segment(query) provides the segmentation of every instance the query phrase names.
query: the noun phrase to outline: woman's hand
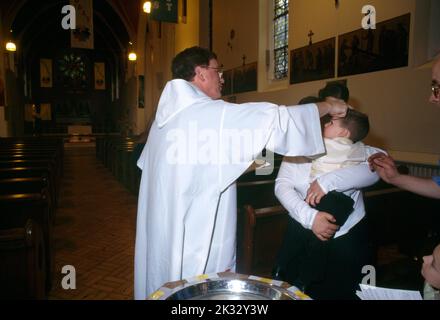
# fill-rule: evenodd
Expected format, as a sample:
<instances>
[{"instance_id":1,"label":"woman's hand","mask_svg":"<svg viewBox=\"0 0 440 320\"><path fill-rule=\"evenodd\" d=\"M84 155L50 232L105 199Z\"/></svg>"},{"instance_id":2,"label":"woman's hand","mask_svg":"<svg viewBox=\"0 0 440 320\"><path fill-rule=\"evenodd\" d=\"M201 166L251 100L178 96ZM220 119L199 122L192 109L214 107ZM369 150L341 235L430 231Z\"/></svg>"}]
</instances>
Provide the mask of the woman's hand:
<instances>
[{"instance_id":1,"label":"woman's hand","mask_svg":"<svg viewBox=\"0 0 440 320\"><path fill-rule=\"evenodd\" d=\"M319 240L323 241L327 241L332 238L339 228L340 227L333 223L337 222L334 217L330 214L326 212L318 212L314 220L312 227L313 232Z\"/></svg>"},{"instance_id":2,"label":"woman's hand","mask_svg":"<svg viewBox=\"0 0 440 320\"><path fill-rule=\"evenodd\" d=\"M307 195L305 200L310 206L314 207L318 204L319 204L322 198L326 195L323 191L318 182L315 180L310 186L310 187L307 192Z\"/></svg>"}]
</instances>

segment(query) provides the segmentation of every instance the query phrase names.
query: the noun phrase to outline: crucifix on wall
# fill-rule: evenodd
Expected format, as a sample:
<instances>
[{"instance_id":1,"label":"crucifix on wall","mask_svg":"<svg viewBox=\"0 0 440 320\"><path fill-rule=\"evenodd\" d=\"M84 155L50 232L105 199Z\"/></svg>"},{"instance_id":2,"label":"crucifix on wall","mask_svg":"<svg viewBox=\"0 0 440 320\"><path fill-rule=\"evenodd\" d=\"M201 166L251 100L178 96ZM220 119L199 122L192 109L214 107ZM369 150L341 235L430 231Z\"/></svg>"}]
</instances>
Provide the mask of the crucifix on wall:
<instances>
[{"instance_id":1,"label":"crucifix on wall","mask_svg":"<svg viewBox=\"0 0 440 320\"><path fill-rule=\"evenodd\" d=\"M311 29L308 35L309 39L310 37L309 44L310 45L314 44L313 43L312 38L314 35L313 31Z\"/></svg>"}]
</instances>

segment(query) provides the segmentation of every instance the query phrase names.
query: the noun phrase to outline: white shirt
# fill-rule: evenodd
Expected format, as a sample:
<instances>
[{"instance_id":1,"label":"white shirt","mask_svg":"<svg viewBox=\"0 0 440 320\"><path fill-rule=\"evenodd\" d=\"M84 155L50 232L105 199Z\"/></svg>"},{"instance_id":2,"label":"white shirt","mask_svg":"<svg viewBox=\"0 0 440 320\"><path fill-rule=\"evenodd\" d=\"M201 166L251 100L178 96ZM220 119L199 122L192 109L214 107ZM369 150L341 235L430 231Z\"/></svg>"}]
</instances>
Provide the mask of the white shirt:
<instances>
[{"instance_id":1,"label":"white shirt","mask_svg":"<svg viewBox=\"0 0 440 320\"><path fill-rule=\"evenodd\" d=\"M301 224L305 229L311 229L318 210L311 208L304 200L310 185L310 177L312 162L310 159L303 157L286 158L281 165L275 185L275 194L281 203L289 213L290 216ZM365 211L363 199L360 189L371 185L375 183L379 180L379 176L370 170L366 162L359 165L344 168L328 173L320 175L317 180L325 194L331 191L343 192L354 200L354 210L350 215L346 222L334 236L337 237L344 235L365 216ZM367 156L380 152L382 150L366 146Z\"/></svg>"}]
</instances>

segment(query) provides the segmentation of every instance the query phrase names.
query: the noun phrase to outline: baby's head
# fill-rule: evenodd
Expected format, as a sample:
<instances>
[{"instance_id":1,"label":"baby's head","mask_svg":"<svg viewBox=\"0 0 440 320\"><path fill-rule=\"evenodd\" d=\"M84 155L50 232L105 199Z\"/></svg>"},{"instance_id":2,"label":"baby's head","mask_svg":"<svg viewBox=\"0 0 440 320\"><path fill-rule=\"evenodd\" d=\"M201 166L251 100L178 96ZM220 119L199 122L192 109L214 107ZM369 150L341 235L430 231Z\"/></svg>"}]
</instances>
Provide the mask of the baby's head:
<instances>
[{"instance_id":1,"label":"baby's head","mask_svg":"<svg viewBox=\"0 0 440 320\"><path fill-rule=\"evenodd\" d=\"M347 113L346 117L337 119L332 119L324 125L323 134L324 138L332 139L340 137L348 138L355 143L364 139L368 135L369 129L369 120L367 115L353 109L349 109Z\"/></svg>"},{"instance_id":2,"label":"baby's head","mask_svg":"<svg viewBox=\"0 0 440 320\"><path fill-rule=\"evenodd\" d=\"M437 245L437 246L434 250L432 255L423 257L423 259L422 274L426 281L433 287L440 289L440 245Z\"/></svg>"}]
</instances>

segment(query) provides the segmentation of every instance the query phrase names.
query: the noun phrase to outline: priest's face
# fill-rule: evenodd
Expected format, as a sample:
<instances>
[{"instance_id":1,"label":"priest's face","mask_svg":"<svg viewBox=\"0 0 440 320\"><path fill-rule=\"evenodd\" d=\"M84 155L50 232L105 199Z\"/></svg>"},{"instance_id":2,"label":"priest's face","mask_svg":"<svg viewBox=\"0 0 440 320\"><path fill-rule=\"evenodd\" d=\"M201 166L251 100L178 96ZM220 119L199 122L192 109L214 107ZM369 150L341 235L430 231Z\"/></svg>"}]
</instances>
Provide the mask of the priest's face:
<instances>
[{"instance_id":1,"label":"priest's face","mask_svg":"<svg viewBox=\"0 0 440 320\"><path fill-rule=\"evenodd\" d=\"M219 65L217 59L211 59L208 66L200 66L196 68L196 75L193 81L195 85L199 87L204 93L213 99L217 99L221 98L221 94L222 88L224 81L222 77L223 71Z\"/></svg>"}]
</instances>

